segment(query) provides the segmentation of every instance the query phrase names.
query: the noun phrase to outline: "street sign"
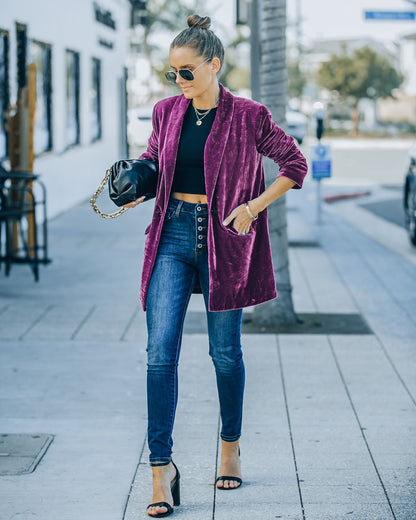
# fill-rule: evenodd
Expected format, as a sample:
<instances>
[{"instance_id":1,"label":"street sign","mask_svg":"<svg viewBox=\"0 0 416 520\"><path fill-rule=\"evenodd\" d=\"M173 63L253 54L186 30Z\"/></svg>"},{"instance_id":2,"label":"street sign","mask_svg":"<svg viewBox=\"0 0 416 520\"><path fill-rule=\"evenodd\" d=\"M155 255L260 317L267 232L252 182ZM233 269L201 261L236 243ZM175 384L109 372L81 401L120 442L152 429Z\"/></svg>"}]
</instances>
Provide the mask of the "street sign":
<instances>
[{"instance_id":1,"label":"street sign","mask_svg":"<svg viewBox=\"0 0 416 520\"><path fill-rule=\"evenodd\" d=\"M312 174L314 179L319 179L329 177L331 177L331 150L329 145L318 144L317 146L312 147L311 152L312 170Z\"/></svg>"},{"instance_id":2,"label":"street sign","mask_svg":"<svg viewBox=\"0 0 416 520\"><path fill-rule=\"evenodd\" d=\"M414 11L365 11L365 20L391 21L414 21L416 18Z\"/></svg>"}]
</instances>

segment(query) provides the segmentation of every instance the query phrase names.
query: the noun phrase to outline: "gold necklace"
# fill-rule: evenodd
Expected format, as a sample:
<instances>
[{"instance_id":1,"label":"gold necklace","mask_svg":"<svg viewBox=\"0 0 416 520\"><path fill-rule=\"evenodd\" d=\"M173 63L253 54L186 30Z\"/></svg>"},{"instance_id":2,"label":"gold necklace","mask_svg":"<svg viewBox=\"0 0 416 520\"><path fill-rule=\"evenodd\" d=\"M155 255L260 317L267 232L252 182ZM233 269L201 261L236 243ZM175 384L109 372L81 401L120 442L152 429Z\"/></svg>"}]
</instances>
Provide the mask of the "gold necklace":
<instances>
[{"instance_id":1,"label":"gold necklace","mask_svg":"<svg viewBox=\"0 0 416 520\"><path fill-rule=\"evenodd\" d=\"M197 126L201 126L202 125L202 121L210 112L213 108L217 108L219 100L220 99L217 99L214 107L212 107L206 111L205 112L201 112L197 109L192 100L192 105L194 109L197 120L196 123Z\"/></svg>"},{"instance_id":2,"label":"gold necklace","mask_svg":"<svg viewBox=\"0 0 416 520\"><path fill-rule=\"evenodd\" d=\"M194 105L193 106L197 120L196 123L197 126L201 126L202 124L202 120L209 114L212 109L213 108L211 108L204 112L199 112Z\"/></svg>"}]
</instances>

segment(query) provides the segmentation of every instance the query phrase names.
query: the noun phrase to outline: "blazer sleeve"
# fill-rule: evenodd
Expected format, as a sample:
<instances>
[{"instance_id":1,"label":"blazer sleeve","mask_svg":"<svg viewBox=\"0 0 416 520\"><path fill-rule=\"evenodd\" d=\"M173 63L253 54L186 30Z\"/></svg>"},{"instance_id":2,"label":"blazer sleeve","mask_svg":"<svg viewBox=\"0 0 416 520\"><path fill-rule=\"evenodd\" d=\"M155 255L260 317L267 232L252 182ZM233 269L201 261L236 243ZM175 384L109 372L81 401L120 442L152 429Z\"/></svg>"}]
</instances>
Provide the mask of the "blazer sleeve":
<instances>
[{"instance_id":1,"label":"blazer sleeve","mask_svg":"<svg viewBox=\"0 0 416 520\"><path fill-rule=\"evenodd\" d=\"M295 182L293 188L300 189L307 172L307 165L306 160L296 145L294 139L288 135L273 121L271 113L266 107L262 105L258 119L258 125L256 131L256 147L258 152L273 160L279 167L279 172L278 177L283 176L288 178Z\"/></svg>"},{"instance_id":2,"label":"blazer sleeve","mask_svg":"<svg viewBox=\"0 0 416 520\"><path fill-rule=\"evenodd\" d=\"M159 102L154 107L152 115L152 125L153 129L150 137L148 143L147 150L138 159L145 159L158 162L159 142Z\"/></svg>"}]
</instances>

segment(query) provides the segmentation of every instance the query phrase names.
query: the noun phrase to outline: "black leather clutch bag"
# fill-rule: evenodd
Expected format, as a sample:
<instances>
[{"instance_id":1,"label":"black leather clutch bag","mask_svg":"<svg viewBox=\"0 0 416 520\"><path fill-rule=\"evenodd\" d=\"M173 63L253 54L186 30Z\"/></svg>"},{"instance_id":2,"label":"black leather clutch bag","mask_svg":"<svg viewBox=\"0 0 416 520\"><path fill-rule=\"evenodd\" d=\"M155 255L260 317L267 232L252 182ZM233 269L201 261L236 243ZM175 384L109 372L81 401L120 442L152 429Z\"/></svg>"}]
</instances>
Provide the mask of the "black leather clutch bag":
<instances>
[{"instance_id":1,"label":"black leather clutch bag","mask_svg":"<svg viewBox=\"0 0 416 520\"><path fill-rule=\"evenodd\" d=\"M95 203L108 180L109 186L109 195L112 201L119 207L134 201L143 196L148 200L154 198L156 194L158 175L158 163L144 159L132 159L130 160L121 160L116 162L107 170L106 175L90 202L95 212L104 218L115 218L124 212L129 208L122 208L118 212L111 214L106 214L100 211Z\"/></svg>"},{"instance_id":2,"label":"black leather clutch bag","mask_svg":"<svg viewBox=\"0 0 416 520\"><path fill-rule=\"evenodd\" d=\"M112 201L119 207L134 201L140 197L146 196L145 201L155 197L156 193L158 170L158 165L154 162L143 159L137 159L135 160L121 160L115 163L111 168L112 172L109 178L109 194Z\"/></svg>"}]
</instances>

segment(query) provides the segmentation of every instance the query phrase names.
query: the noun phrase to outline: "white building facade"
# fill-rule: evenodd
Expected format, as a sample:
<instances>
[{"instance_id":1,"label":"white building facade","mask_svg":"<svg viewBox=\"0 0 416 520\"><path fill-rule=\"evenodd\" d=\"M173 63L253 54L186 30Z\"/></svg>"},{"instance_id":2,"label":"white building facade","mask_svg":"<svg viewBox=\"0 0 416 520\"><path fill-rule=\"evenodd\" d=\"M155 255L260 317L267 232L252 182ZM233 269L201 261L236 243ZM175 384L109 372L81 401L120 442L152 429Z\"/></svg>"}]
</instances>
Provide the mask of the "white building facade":
<instances>
[{"instance_id":1,"label":"white building facade","mask_svg":"<svg viewBox=\"0 0 416 520\"><path fill-rule=\"evenodd\" d=\"M36 107L34 141L35 158L34 171L40 174L48 192L48 216L53 216L91 197L105 173L107 167L127 154L126 131L126 66L129 48L130 4L129 0L73 0L69 3L52 0L0 0L0 159L6 167L8 157L7 134L4 123L7 106L15 103L20 88L24 86L27 67L31 62L36 64Z\"/></svg>"}]
</instances>

